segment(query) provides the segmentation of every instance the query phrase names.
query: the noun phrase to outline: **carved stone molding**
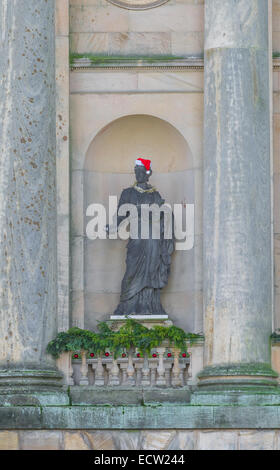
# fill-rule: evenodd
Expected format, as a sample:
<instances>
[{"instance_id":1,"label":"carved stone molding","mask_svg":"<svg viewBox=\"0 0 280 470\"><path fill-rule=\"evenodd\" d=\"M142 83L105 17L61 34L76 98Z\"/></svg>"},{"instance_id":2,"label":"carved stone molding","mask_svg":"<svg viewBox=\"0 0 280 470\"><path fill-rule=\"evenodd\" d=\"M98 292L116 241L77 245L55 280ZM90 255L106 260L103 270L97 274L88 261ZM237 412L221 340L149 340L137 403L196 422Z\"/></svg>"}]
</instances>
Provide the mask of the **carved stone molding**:
<instances>
[{"instance_id":1,"label":"carved stone molding","mask_svg":"<svg viewBox=\"0 0 280 470\"><path fill-rule=\"evenodd\" d=\"M170 0L155 0L157 1L145 0L106 0L113 4L122 8L134 10L141 10L154 8L159 6L165 3Z\"/></svg>"},{"instance_id":2,"label":"carved stone molding","mask_svg":"<svg viewBox=\"0 0 280 470\"><path fill-rule=\"evenodd\" d=\"M182 69L203 71L204 67L204 62L203 58L189 58L159 59L155 58L154 61L152 58L148 59L116 59L112 57L101 61L94 61L89 58L83 58L75 59L71 65L71 71L89 70L93 69L116 70L126 69L157 70L163 71L166 70L184 70ZM280 58L273 58L273 70L280 70Z\"/></svg>"},{"instance_id":3,"label":"carved stone molding","mask_svg":"<svg viewBox=\"0 0 280 470\"><path fill-rule=\"evenodd\" d=\"M203 70L203 59L199 58L167 59L138 59L119 59L109 58L100 62L92 60L88 58L80 58L74 60L70 67L72 71L87 69L87 70L91 69L120 70L118 69L150 70L150 69L163 71L164 70L181 70L185 69L198 70Z\"/></svg>"}]
</instances>

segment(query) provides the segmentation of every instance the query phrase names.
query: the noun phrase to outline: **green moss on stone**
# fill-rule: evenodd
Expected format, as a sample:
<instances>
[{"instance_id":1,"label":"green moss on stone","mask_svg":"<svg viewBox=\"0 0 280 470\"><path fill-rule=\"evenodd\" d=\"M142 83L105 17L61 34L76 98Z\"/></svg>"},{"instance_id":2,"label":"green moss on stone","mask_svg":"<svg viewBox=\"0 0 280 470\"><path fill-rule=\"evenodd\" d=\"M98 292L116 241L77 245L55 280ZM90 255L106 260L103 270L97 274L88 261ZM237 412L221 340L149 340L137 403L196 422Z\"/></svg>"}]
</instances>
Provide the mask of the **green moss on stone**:
<instances>
[{"instance_id":1,"label":"green moss on stone","mask_svg":"<svg viewBox=\"0 0 280 470\"><path fill-rule=\"evenodd\" d=\"M96 55L88 53L70 53L70 65L74 64L75 60L82 59L88 59L94 64L104 64L119 61L125 62L134 61L140 61L138 60L150 62L161 61L171 61L185 58L181 56L164 55L144 56L138 55L128 56Z\"/></svg>"},{"instance_id":2,"label":"green moss on stone","mask_svg":"<svg viewBox=\"0 0 280 470\"><path fill-rule=\"evenodd\" d=\"M238 363L234 364L229 364L213 366L206 367L199 375L200 377L207 376L235 375L257 375L275 377L279 375L274 371L272 370L270 364L264 363Z\"/></svg>"}]
</instances>

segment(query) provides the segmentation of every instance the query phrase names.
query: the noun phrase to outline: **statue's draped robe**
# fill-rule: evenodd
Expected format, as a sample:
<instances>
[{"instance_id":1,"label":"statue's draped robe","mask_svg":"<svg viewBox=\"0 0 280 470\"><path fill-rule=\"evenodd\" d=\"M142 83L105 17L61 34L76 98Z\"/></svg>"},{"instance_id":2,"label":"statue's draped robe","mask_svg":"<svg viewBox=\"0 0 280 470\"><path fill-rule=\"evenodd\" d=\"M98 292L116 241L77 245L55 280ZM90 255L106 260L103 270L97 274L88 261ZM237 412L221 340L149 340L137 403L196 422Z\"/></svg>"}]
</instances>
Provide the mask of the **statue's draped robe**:
<instances>
[{"instance_id":1,"label":"statue's draped robe","mask_svg":"<svg viewBox=\"0 0 280 470\"><path fill-rule=\"evenodd\" d=\"M139 192L135 187L131 187L124 190L121 195L119 203L119 207L124 204L133 204L138 206L138 239L134 239L130 238L127 247L126 270L122 283L121 290L120 302L114 313L116 315L141 314L150 314L161 315L165 313L160 301L160 290L167 284L170 271L171 255L174 249L173 229L171 239L163 239L164 227L164 220L163 213L161 213L160 226L160 239L152 239L151 234L151 215L150 218L150 239L141 239L141 211L139 206L142 204L156 204L160 206L165 203L158 191L154 190L150 192ZM125 218L118 216L118 224Z\"/></svg>"}]
</instances>

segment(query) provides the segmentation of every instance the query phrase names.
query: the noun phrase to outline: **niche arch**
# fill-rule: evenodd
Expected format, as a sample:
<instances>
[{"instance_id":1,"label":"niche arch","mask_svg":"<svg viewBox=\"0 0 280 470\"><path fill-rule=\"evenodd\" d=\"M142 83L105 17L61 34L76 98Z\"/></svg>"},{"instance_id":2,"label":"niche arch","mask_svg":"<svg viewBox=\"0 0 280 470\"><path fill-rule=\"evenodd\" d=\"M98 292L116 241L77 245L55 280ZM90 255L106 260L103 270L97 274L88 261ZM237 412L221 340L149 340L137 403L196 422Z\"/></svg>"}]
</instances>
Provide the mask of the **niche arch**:
<instances>
[{"instance_id":1,"label":"niche arch","mask_svg":"<svg viewBox=\"0 0 280 470\"><path fill-rule=\"evenodd\" d=\"M193 156L186 139L173 125L162 119L146 114L135 114L121 117L109 123L99 131L90 143L85 155L81 187L83 203L84 221L82 243L83 259L82 292L81 310L83 308L83 327L94 329L98 321L107 320L118 304L122 278L125 272L126 242L119 240L89 240L85 235L85 230L88 220L85 216L86 209L90 203L103 203L108 211L108 199L110 194L120 196L121 191L134 183L134 161L138 156L150 157L152 161L153 174L150 181L159 191L165 200L170 203L195 203L195 184ZM195 263L194 250L186 251L176 251L173 256L171 276L168 285L162 292L162 302L171 319L178 325L193 331L195 303L194 295L195 281Z\"/></svg>"}]
</instances>

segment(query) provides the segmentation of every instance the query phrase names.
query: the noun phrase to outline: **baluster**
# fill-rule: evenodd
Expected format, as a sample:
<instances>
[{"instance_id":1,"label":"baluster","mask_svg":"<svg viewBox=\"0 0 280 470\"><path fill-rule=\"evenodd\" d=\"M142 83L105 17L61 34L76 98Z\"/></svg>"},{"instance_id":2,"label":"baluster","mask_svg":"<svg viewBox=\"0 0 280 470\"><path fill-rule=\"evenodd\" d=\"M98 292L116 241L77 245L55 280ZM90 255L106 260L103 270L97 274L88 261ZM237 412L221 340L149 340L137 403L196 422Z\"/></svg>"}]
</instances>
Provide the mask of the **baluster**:
<instances>
[{"instance_id":1,"label":"baluster","mask_svg":"<svg viewBox=\"0 0 280 470\"><path fill-rule=\"evenodd\" d=\"M106 359L105 366L104 383L105 385L109 385L110 381L111 374L112 362L108 362L108 359Z\"/></svg>"},{"instance_id":2,"label":"baluster","mask_svg":"<svg viewBox=\"0 0 280 470\"><path fill-rule=\"evenodd\" d=\"M105 382L104 381L104 368L102 362L102 354L100 354L98 358L97 366L95 370L95 385L99 386L103 386Z\"/></svg>"},{"instance_id":3,"label":"baluster","mask_svg":"<svg viewBox=\"0 0 280 470\"><path fill-rule=\"evenodd\" d=\"M189 358L189 365L187 371L188 372L187 375L187 380L192 379L193 375L193 361L191 349L188 348Z\"/></svg>"},{"instance_id":4,"label":"baluster","mask_svg":"<svg viewBox=\"0 0 280 470\"><path fill-rule=\"evenodd\" d=\"M154 386L156 381L156 368L152 366L151 369L151 386Z\"/></svg>"},{"instance_id":5,"label":"baluster","mask_svg":"<svg viewBox=\"0 0 280 470\"><path fill-rule=\"evenodd\" d=\"M88 362L88 379L89 385L93 385L94 383L94 370L92 366L92 363L90 362Z\"/></svg>"},{"instance_id":6,"label":"baluster","mask_svg":"<svg viewBox=\"0 0 280 470\"><path fill-rule=\"evenodd\" d=\"M157 363L157 359L150 359L149 364L150 364L151 376L151 386L154 386L156 383L156 377Z\"/></svg>"},{"instance_id":7,"label":"baluster","mask_svg":"<svg viewBox=\"0 0 280 470\"><path fill-rule=\"evenodd\" d=\"M135 372L133 364L133 348L130 348L128 354L128 363L127 370L128 380L128 385L133 386L135 385Z\"/></svg>"},{"instance_id":8,"label":"baluster","mask_svg":"<svg viewBox=\"0 0 280 470\"><path fill-rule=\"evenodd\" d=\"M92 384L94 385L95 384L96 374L96 370L98 362L98 360L95 360L91 361L91 364L93 376L93 380Z\"/></svg>"},{"instance_id":9,"label":"baluster","mask_svg":"<svg viewBox=\"0 0 280 470\"><path fill-rule=\"evenodd\" d=\"M120 365L121 373L121 385L127 385L127 368L128 364L127 361L126 362L122 362Z\"/></svg>"},{"instance_id":10,"label":"baluster","mask_svg":"<svg viewBox=\"0 0 280 470\"><path fill-rule=\"evenodd\" d=\"M150 379L149 374L150 376L150 371L148 357L147 353L145 353L144 356L144 360L142 370L142 378L141 385L144 386L149 386L150 384Z\"/></svg>"},{"instance_id":11,"label":"baluster","mask_svg":"<svg viewBox=\"0 0 280 470\"><path fill-rule=\"evenodd\" d=\"M136 385L141 385L142 373L142 361L137 361L134 366L136 371Z\"/></svg>"},{"instance_id":12,"label":"baluster","mask_svg":"<svg viewBox=\"0 0 280 470\"><path fill-rule=\"evenodd\" d=\"M170 386L171 382L171 368L170 364L167 364L166 367L165 371L166 383L167 387Z\"/></svg>"},{"instance_id":13,"label":"baluster","mask_svg":"<svg viewBox=\"0 0 280 470\"><path fill-rule=\"evenodd\" d=\"M157 347L159 359L158 359L157 376L156 385L159 386L166 386L165 372L164 363L164 355L166 348L164 347Z\"/></svg>"},{"instance_id":14,"label":"baluster","mask_svg":"<svg viewBox=\"0 0 280 470\"><path fill-rule=\"evenodd\" d=\"M186 362L186 367L184 369L184 384L185 386L188 382L188 368L189 364L187 363Z\"/></svg>"},{"instance_id":15,"label":"baluster","mask_svg":"<svg viewBox=\"0 0 280 470\"><path fill-rule=\"evenodd\" d=\"M180 373L180 369L179 360L180 350L176 348L171 348L173 349L174 361L172 371L172 386L177 387L181 385Z\"/></svg>"},{"instance_id":16,"label":"baluster","mask_svg":"<svg viewBox=\"0 0 280 470\"><path fill-rule=\"evenodd\" d=\"M72 362L72 356L73 352L71 350L68 354L68 370L67 383L70 385L74 385L74 378L73 376L74 372Z\"/></svg>"},{"instance_id":17,"label":"baluster","mask_svg":"<svg viewBox=\"0 0 280 470\"><path fill-rule=\"evenodd\" d=\"M82 365L81 363L81 374L80 385L87 385L89 384L88 377L88 367L86 353L83 349L81 352Z\"/></svg>"},{"instance_id":18,"label":"baluster","mask_svg":"<svg viewBox=\"0 0 280 470\"><path fill-rule=\"evenodd\" d=\"M185 364L181 364L180 367L180 377L181 385L184 386L184 376Z\"/></svg>"},{"instance_id":19,"label":"baluster","mask_svg":"<svg viewBox=\"0 0 280 470\"><path fill-rule=\"evenodd\" d=\"M112 364L110 368L109 379L109 380L108 384L111 386L116 386L120 385L119 372L119 367L116 359L113 356L112 363Z\"/></svg>"}]
</instances>

